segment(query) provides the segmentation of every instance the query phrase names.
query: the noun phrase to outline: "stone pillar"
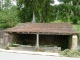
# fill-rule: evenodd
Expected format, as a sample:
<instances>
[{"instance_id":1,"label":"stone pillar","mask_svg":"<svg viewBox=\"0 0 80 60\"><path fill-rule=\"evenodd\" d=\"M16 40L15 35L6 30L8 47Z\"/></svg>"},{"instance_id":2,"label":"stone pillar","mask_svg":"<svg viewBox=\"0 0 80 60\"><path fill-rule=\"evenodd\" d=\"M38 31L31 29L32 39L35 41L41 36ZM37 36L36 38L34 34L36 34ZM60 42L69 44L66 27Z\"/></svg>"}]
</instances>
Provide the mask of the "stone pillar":
<instances>
[{"instance_id":1,"label":"stone pillar","mask_svg":"<svg viewBox=\"0 0 80 60\"><path fill-rule=\"evenodd\" d=\"M39 34L37 34L36 43L36 48L39 48Z\"/></svg>"},{"instance_id":2,"label":"stone pillar","mask_svg":"<svg viewBox=\"0 0 80 60\"><path fill-rule=\"evenodd\" d=\"M71 50L77 50L78 40L78 39L77 35L72 35L72 39Z\"/></svg>"},{"instance_id":3,"label":"stone pillar","mask_svg":"<svg viewBox=\"0 0 80 60\"><path fill-rule=\"evenodd\" d=\"M4 47L8 45L9 43L9 34L8 33L4 33L3 40L3 45Z\"/></svg>"}]
</instances>

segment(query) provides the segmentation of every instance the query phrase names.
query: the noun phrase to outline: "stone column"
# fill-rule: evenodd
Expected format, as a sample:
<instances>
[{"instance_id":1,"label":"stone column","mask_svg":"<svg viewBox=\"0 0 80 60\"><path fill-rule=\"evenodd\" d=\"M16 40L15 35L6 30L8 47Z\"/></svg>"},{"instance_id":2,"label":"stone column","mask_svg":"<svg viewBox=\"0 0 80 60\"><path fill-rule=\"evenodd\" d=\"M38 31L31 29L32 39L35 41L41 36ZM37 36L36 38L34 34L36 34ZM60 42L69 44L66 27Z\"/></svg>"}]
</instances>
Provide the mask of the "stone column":
<instances>
[{"instance_id":1,"label":"stone column","mask_svg":"<svg viewBox=\"0 0 80 60\"><path fill-rule=\"evenodd\" d=\"M72 35L72 39L71 50L77 50L78 40L78 39L77 35Z\"/></svg>"},{"instance_id":2,"label":"stone column","mask_svg":"<svg viewBox=\"0 0 80 60\"><path fill-rule=\"evenodd\" d=\"M37 34L36 43L36 48L39 48L39 34Z\"/></svg>"},{"instance_id":3,"label":"stone column","mask_svg":"<svg viewBox=\"0 0 80 60\"><path fill-rule=\"evenodd\" d=\"M3 45L4 47L8 45L9 43L9 34L8 33L4 33L3 40Z\"/></svg>"}]
</instances>

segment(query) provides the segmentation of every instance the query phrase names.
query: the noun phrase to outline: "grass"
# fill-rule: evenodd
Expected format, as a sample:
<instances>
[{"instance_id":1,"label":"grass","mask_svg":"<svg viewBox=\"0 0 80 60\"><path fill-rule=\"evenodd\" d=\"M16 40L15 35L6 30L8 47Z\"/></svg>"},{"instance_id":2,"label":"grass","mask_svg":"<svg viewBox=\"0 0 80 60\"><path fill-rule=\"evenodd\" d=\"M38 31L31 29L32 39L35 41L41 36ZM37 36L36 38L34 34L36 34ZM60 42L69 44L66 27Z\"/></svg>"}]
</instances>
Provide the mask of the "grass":
<instances>
[{"instance_id":1,"label":"grass","mask_svg":"<svg viewBox=\"0 0 80 60\"><path fill-rule=\"evenodd\" d=\"M80 51L76 50L71 50L67 49L65 50L60 52L61 57L62 56L69 57L79 57L80 59Z\"/></svg>"},{"instance_id":2,"label":"grass","mask_svg":"<svg viewBox=\"0 0 80 60\"><path fill-rule=\"evenodd\" d=\"M80 34L80 24L73 24L73 26Z\"/></svg>"}]
</instances>

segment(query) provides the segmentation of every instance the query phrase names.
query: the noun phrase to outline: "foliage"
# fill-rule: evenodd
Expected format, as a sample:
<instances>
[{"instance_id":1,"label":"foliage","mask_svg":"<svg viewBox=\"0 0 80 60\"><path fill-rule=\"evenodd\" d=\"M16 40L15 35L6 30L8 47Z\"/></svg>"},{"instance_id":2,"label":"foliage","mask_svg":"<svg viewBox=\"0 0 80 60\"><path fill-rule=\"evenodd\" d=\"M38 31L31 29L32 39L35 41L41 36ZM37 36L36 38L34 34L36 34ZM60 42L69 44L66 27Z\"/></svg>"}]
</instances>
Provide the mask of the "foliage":
<instances>
[{"instance_id":1,"label":"foliage","mask_svg":"<svg viewBox=\"0 0 80 60\"><path fill-rule=\"evenodd\" d=\"M51 5L49 4L55 2L51 0L36 0L37 3L35 4L37 4L36 7L37 10L40 17L40 22L50 22L52 17L52 14L53 10Z\"/></svg>"},{"instance_id":2,"label":"foliage","mask_svg":"<svg viewBox=\"0 0 80 60\"><path fill-rule=\"evenodd\" d=\"M52 7L56 10L52 11L54 12L55 19L58 20L62 20L64 22L70 22L70 21L75 24L77 24L80 19L79 15L80 17L80 3L79 5L80 1L78 0L57 0L63 3L58 5L56 5Z\"/></svg>"},{"instance_id":3,"label":"foliage","mask_svg":"<svg viewBox=\"0 0 80 60\"><path fill-rule=\"evenodd\" d=\"M71 50L67 49L65 50L60 52L61 56L72 57L80 57L80 51L75 50Z\"/></svg>"},{"instance_id":4,"label":"foliage","mask_svg":"<svg viewBox=\"0 0 80 60\"><path fill-rule=\"evenodd\" d=\"M0 0L0 4L1 2L0 7L0 28L9 28L14 26L20 22L19 17L17 15L18 10L17 12L17 6L13 6L12 1L13 0Z\"/></svg>"},{"instance_id":5,"label":"foliage","mask_svg":"<svg viewBox=\"0 0 80 60\"><path fill-rule=\"evenodd\" d=\"M5 48L6 50L10 50L9 46L5 46L7 47Z\"/></svg>"},{"instance_id":6,"label":"foliage","mask_svg":"<svg viewBox=\"0 0 80 60\"><path fill-rule=\"evenodd\" d=\"M76 16L73 16L73 14L70 18L73 24L77 24L78 23L78 19L80 19ZM74 17L75 17L75 18L74 19Z\"/></svg>"},{"instance_id":7,"label":"foliage","mask_svg":"<svg viewBox=\"0 0 80 60\"><path fill-rule=\"evenodd\" d=\"M61 20L55 20L54 23L59 22L64 22Z\"/></svg>"},{"instance_id":8,"label":"foliage","mask_svg":"<svg viewBox=\"0 0 80 60\"><path fill-rule=\"evenodd\" d=\"M11 0L2 0L4 1L3 5L3 9L10 9L12 6Z\"/></svg>"},{"instance_id":9,"label":"foliage","mask_svg":"<svg viewBox=\"0 0 80 60\"><path fill-rule=\"evenodd\" d=\"M5 9L0 12L0 27L3 28L9 28L14 26L20 22L18 16L17 15L17 11L15 6L14 6L9 10L10 9Z\"/></svg>"},{"instance_id":10,"label":"foliage","mask_svg":"<svg viewBox=\"0 0 80 60\"><path fill-rule=\"evenodd\" d=\"M13 47L18 47L20 45L18 44L12 43L8 46Z\"/></svg>"},{"instance_id":11,"label":"foliage","mask_svg":"<svg viewBox=\"0 0 80 60\"><path fill-rule=\"evenodd\" d=\"M80 22L80 16L79 18L80 14L80 1L78 0L59 0L57 1L62 2L61 4L57 5L53 5L53 6L49 4L54 3L54 0L16 0L17 4L17 6L13 6L12 1L14 0L0 0L0 27L5 28L9 27L13 27L14 26L20 22L31 22L33 19L33 14L34 12L36 22L45 22L43 23L50 22L70 22L76 24Z\"/></svg>"},{"instance_id":12,"label":"foliage","mask_svg":"<svg viewBox=\"0 0 80 60\"><path fill-rule=\"evenodd\" d=\"M36 1L32 0L23 0L25 1L21 0L17 0L17 4L19 12L18 16L19 16L23 23L24 22L31 22L33 15L32 17L34 11L35 17L39 17L38 18L38 20L35 21L38 21L39 20L39 22L47 22L51 20L52 14L52 8L50 4L52 1L53 0L34 0ZM37 18L36 18L36 19L37 19Z\"/></svg>"},{"instance_id":13,"label":"foliage","mask_svg":"<svg viewBox=\"0 0 80 60\"><path fill-rule=\"evenodd\" d=\"M33 7L30 5L32 4L31 0L17 0L18 12L18 17L20 17L21 22L30 22L32 19L32 10L34 10L29 7Z\"/></svg>"}]
</instances>

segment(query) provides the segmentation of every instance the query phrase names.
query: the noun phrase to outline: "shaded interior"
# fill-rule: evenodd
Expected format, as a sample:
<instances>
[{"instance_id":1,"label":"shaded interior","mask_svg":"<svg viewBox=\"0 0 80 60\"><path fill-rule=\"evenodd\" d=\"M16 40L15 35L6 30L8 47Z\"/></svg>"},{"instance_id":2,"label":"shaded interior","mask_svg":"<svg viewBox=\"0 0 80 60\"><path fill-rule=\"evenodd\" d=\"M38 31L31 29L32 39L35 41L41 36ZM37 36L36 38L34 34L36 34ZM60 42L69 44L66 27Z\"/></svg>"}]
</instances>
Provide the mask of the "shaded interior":
<instances>
[{"instance_id":1,"label":"shaded interior","mask_svg":"<svg viewBox=\"0 0 80 60\"><path fill-rule=\"evenodd\" d=\"M67 35L39 35L39 45L42 46L46 46L44 45L52 47L55 46L61 47L61 49L67 49L69 44L69 37L71 36ZM15 42L19 44L25 45L29 45L34 46L36 45L36 37L37 39L36 34L15 34L13 37L13 42Z\"/></svg>"}]
</instances>

